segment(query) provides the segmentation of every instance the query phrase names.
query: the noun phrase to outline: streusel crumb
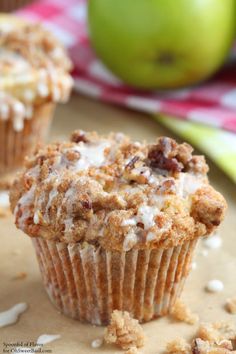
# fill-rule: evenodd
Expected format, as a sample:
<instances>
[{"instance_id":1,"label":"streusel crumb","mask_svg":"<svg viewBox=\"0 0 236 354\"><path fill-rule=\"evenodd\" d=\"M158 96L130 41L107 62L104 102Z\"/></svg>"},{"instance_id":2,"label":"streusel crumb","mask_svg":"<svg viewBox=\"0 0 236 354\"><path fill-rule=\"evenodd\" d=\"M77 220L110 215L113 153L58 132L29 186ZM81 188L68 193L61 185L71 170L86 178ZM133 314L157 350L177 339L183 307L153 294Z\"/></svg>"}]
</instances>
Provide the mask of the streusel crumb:
<instances>
[{"instance_id":1,"label":"streusel crumb","mask_svg":"<svg viewBox=\"0 0 236 354\"><path fill-rule=\"evenodd\" d=\"M9 214L10 216L10 210L9 210L5 208L1 208L0 206L0 218L4 218L8 216Z\"/></svg>"},{"instance_id":2,"label":"streusel crumb","mask_svg":"<svg viewBox=\"0 0 236 354\"><path fill-rule=\"evenodd\" d=\"M223 340L217 343L213 343L208 341L205 341L199 338L198 338L193 341L192 349L192 353L195 354L228 354L236 353L233 349L233 347L231 341L227 340Z\"/></svg>"},{"instance_id":3,"label":"streusel crumb","mask_svg":"<svg viewBox=\"0 0 236 354\"><path fill-rule=\"evenodd\" d=\"M20 272L16 274L13 278L13 280L23 280L27 277L27 273L25 272Z\"/></svg>"},{"instance_id":4,"label":"streusel crumb","mask_svg":"<svg viewBox=\"0 0 236 354\"><path fill-rule=\"evenodd\" d=\"M227 311L232 314L236 314L236 297L231 298L227 299L225 306Z\"/></svg>"},{"instance_id":5,"label":"streusel crumb","mask_svg":"<svg viewBox=\"0 0 236 354\"><path fill-rule=\"evenodd\" d=\"M236 330L234 326L227 322L218 322L214 323L204 323L200 324L199 329L191 346L187 341L182 338L179 338L168 343L166 349L166 353L173 354L228 354L232 353L236 354L235 347L236 334Z\"/></svg>"},{"instance_id":6,"label":"streusel crumb","mask_svg":"<svg viewBox=\"0 0 236 354\"><path fill-rule=\"evenodd\" d=\"M177 300L171 311L171 316L177 320L182 321L189 324L194 324L198 322L199 318L199 316L198 315L191 312L191 311L187 305L183 303L180 299L177 299Z\"/></svg>"},{"instance_id":7,"label":"streusel crumb","mask_svg":"<svg viewBox=\"0 0 236 354\"><path fill-rule=\"evenodd\" d=\"M203 340L211 342L215 342L217 343L223 340L230 340L235 341L236 339L236 329L235 325L229 322L216 322L214 323L202 323L200 324L197 336Z\"/></svg>"},{"instance_id":8,"label":"streusel crumb","mask_svg":"<svg viewBox=\"0 0 236 354\"><path fill-rule=\"evenodd\" d=\"M136 347L131 347L131 348L127 350L124 354L138 354L138 351Z\"/></svg>"},{"instance_id":9,"label":"streusel crumb","mask_svg":"<svg viewBox=\"0 0 236 354\"><path fill-rule=\"evenodd\" d=\"M182 338L178 338L174 340L168 343L167 342L167 347L166 349L167 353L172 354L190 354L192 353L191 349L191 345L185 340Z\"/></svg>"},{"instance_id":10,"label":"streusel crumb","mask_svg":"<svg viewBox=\"0 0 236 354\"><path fill-rule=\"evenodd\" d=\"M110 324L105 331L104 338L107 343L111 343L115 344L125 350L130 349L134 347L139 348L144 345L145 338L143 330L141 326L136 319L131 318L130 313L116 310L112 312Z\"/></svg>"},{"instance_id":11,"label":"streusel crumb","mask_svg":"<svg viewBox=\"0 0 236 354\"><path fill-rule=\"evenodd\" d=\"M192 148L186 144L178 144L170 138L160 137L152 144L133 142L126 136L120 133L101 136L93 132L89 133L78 130L72 134L71 142L51 144L42 149L38 149L33 156L26 161L26 168L18 177L13 186L10 197L12 209L14 213L17 227L32 237L40 237L68 243L79 242L86 242L99 245L106 249L124 251L132 249L167 248L176 246L188 240L207 235L217 227L223 218L226 207L225 199L209 185L206 173L208 168L202 156L192 156Z\"/></svg>"}]
</instances>

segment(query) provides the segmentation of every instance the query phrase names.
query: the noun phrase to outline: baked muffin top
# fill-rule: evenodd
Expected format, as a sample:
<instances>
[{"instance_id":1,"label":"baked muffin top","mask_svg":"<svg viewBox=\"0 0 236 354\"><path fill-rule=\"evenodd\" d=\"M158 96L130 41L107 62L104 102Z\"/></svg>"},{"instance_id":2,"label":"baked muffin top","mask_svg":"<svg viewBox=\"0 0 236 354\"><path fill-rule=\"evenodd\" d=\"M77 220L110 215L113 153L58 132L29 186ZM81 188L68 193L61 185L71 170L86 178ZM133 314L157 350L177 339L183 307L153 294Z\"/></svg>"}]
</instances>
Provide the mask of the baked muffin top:
<instances>
[{"instance_id":1,"label":"baked muffin top","mask_svg":"<svg viewBox=\"0 0 236 354\"><path fill-rule=\"evenodd\" d=\"M80 130L73 133L70 142L52 144L37 150L33 156L27 159L24 171L19 174L13 185L10 195L11 207L15 217L16 226L32 237L40 237L68 243L85 242L101 246L106 249L127 251L132 248L143 249L161 247L168 248L197 237L209 235L222 221L226 207L225 199L209 185L207 177L208 167L203 156L194 156L192 147L186 143L180 144L168 137L160 137L152 144L133 142L126 136L121 133L112 133L107 136L98 136L96 132L86 133Z\"/></svg>"},{"instance_id":2,"label":"baked muffin top","mask_svg":"<svg viewBox=\"0 0 236 354\"><path fill-rule=\"evenodd\" d=\"M28 23L13 16L7 15L0 15L0 119L7 119L12 118L15 130L20 131L23 127L23 120L31 117L33 113L33 107L42 103L49 102L62 102L67 101L69 95L72 87L72 79L69 73L72 66L64 48L54 36L39 24Z\"/></svg>"}]
</instances>

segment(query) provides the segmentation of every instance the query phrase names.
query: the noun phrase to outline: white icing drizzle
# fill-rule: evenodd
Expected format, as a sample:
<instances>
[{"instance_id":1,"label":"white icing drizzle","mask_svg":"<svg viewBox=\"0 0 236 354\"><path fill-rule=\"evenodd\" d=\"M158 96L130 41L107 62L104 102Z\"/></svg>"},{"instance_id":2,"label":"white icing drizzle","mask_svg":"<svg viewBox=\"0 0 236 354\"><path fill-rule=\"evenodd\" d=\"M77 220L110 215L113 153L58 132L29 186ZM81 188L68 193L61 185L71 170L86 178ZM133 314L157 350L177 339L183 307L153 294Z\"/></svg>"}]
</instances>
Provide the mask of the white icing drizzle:
<instances>
[{"instance_id":1,"label":"white icing drizzle","mask_svg":"<svg viewBox=\"0 0 236 354\"><path fill-rule=\"evenodd\" d=\"M129 251L137 242L138 241L137 236L134 231L131 230L125 237L124 239L123 246L124 251Z\"/></svg>"},{"instance_id":2,"label":"white icing drizzle","mask_svg":"<svg viewBox=\"0 0 236 354\"><path fill-rule=\"evenodd\" d=\"M151 229L156 225L155 221L155 217L162 214L159 208L155 206L151 206L144 204L138 208L137 216L136 214L131 218L123 220L121 226L135 226L139 223L142 223L144 226L144 230L149 230L146 237L147 242L153 241L157 236L169 230L172 224L173 223L169 220L160 228L155 228L155 230ZM137 241L137 236L132 228L126 236L124 240L123 246L126 251L130 249Z\"/></svg>"},{"instance_id":3,"label":"white icing drizzle","mask_svg":"<svg viewBox=\"0 0 236 354\"><path fill-rule=\"evenodd\" d=\"M77 162L74 168L78 171L89 168L90 166L99 167L104 163L105 159L104 150L109 147L110 147L110 143L107 141L103 141L96 144L86 144L82 142L81 141L78 145L72 149L80 153L80 158Z\"/></svg>"},{"instance_id":4,"label":"white icing drizzle","mask_svg":"<svg viewBox=\"0 0 236 354\"><path fill-rule=\"evenodd\" d=\"M98 338L94 340L91 342L91 347L96 349L97 348L101 347L103 343L103 339L102 338Z\"/></svg>"},{"instance_id":5,"label":"white icing drizzle","mask_svg":"<svg viewBox=\"0 0 236 354\"><path fill-rule=\"evenodd\" d=\"M154 207L146 205L141 205L138 210L138 212L136 218L137 222L140 222L144 224L144 229L148 229L155 225L155 223L154 219L159 213L159 209L156 207Z\"/></svg>"},{"instance_id":6,"label":"white icing drizzle","mask_svg":"<svg viewBox=\"0 0 236 354\"><path fill-rule=\"evenodd\" d=\"M160 212L159 208L156 207L143 204L143 205L140 206L136 215L129 219L124 220L122 224L122 226L133 225L137 225L138 222L143 223L144 227L146 230L154 226L155 224L154 218L155 220L155 218Z\"/></svg>"},{"instance_id":7,"label":"white icing drizzle","mask_svg":"<svg viewBox=\"0 0 236 354\"><path fill-rule=\"evenodd\" d=\"M1 66L11 75L9 78L14 76L14 80L15 78L19 83L19 80L24 79L22 75L23 72L29 70L31 67L27 61L20 55L19 54L8 49L3 47L0 47L0 58Z\"/></svg>"},{"instance_id":8,"label":"white icing drizzle","mask_svg":"<svg viewBox=\"0 0 236 354\"><path fill-rule=\"evenodd\" d=\"M42 345L44 345L54 341L62 337L60 336L62 335L55 335L47 334L43 334L42 336L41 334L37 340L37 344Z\"/></svg>"},{"instance_id":9,"label":"white icing drizzle","mask_svg":"<svg viewBox=\"0 0 236 354\"><path fill-rule=\"evenodd\" d=\"M213 234L215 235L210 236L204 240L203 239L203 243L204 247L205 247L209 249L216 249L220 248L222 244L222 240L220 236L217 234Z\"/></svg>"},{"instance_id":10,"label":"white icing drizzle","mask_svg":"<svg viewBox=\"0 0 236 354\"><path fill-rule=\"evenodd\" d=\"M206 288L207 291L213 293L219 292L223 291L224 287L224 286L223 282L217 279L212 279L214 280L211 280L207 283Z\"/></svg>"},{"instance_id":11,"label":"white icing drizzle","mask_svg":"<svg viewBox=\"0 0 236 354\"><path fill-rule=\"evenodd\" d=\"M34 113L34 101L38 96L44 99L48 97L54 102L67 102L73 85L73 80L69 74L59 67L58 67L51 61L50 63L50 53L48 57L49 61L47 68L35 68L21 55L7 48L3 47L0 50L0 120L8 120L11 118L13 123L13 127L16 132L22 131L24 127L24 123L25 119L30 119ZM59 47L54 49L53 53L59 58L61 55L65 55L63 49ZM25 85L21 90L14 95L14 89L16 85L22 86Z\"/></svg>"},{"instance_id":12,"label":"white icing drizzle","mask_svg":"<svg viewBox=\"0 0 236 354\"><path fill-rule=\"evenodd\" d=\"M183 198L185 198L189 195L190 195L194 194L197 190L201 188L203 184L203 182L201 178L196 176L189 173L180 173L179 178L176 182L177 189L176 191L179 196Z\"/></svg>"},{"instance_id":13,"label":"white icing drizzle","mask_svg":"<svg viewBox=\"0 0 236 354\"><path fill-rule=\"evenodd\" d=\"M1 207L4 208L8 208L10 204L9 203L9 195L8 191L0 191L0 209Z\"/></svg>"},{"instance_id":14,"label":"white icing drizzle","mask_svg":"<svg viewBox=\"0 0 236 354\"><path fill-rule=\"evenodd\" d=\"M0 313L0 328L3 327L16 323L20 315L21 314L26 311L27 307L27 304L25 303L20 303L18 304L17 304L8 310Z\"/></svg>"},{"instance_id":15,"label":"white icing drizzle","mask_svg":"<svg viewBox=\"0 0 236 354\"><path fill-rule=\"evenodd\" d=\"M33 203L34 199L34 194L36 187L37 186L32 186L31 189L24 194L23 195L19 200L15 208L14 213L15 218L20 229L24 230L25 228L25 222L28 217L30 217L31 214L30 209ZM22 209L23 211L19 217L16 217L17 213Z\"/></svg>"}]
</instances>

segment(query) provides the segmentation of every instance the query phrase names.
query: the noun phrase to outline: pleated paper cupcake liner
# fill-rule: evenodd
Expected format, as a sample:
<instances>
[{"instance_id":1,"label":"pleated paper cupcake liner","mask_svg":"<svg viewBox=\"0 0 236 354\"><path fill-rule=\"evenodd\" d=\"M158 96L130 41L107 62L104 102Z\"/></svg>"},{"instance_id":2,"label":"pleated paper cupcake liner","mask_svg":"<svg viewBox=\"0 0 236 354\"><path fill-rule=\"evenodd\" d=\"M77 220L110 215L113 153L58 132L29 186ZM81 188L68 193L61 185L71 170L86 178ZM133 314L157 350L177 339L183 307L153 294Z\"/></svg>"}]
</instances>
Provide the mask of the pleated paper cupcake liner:
<instances>
[{"instance_id":1,"label":"pleated paper cupcake liner","mask_svg":"<svg viewBox=\"0 0 236 354\"><path fill-rule=\"evenodd\" d=\"M33 240L45 288L52 302L60 312L75 319L97 325L106 325L109 321L112 311L116 309L130 312L132 316L142 322L149 321L154 318L168 314L175 302L176 298L180 296L184 283L189 271L193 252L196 244L196 240L186 242L181 245L169 249L131 250L126 252L108 251L102 248L87 244L68 244L46 240L40 237Z\"/></svg>"},{"instance_id":2,"label":"pleated paper cupcake liner","mask_svg":"<svg viewBox=\"0 0 236 354\"><path fill-rule=\"evenodd\" d=\"M13 126L11 119L5 120L0 119L0 178L4 179L4 175L8 173L13 172L18 168L22 166L25 156L26 156L32 153L38 143L44 141L47 135L53 115L55 104L51 103L47 103L39 106L34 109L34 113L31 119L24 119L24 128L20 131L16 131Z\"/></svg>"}]
</instances>

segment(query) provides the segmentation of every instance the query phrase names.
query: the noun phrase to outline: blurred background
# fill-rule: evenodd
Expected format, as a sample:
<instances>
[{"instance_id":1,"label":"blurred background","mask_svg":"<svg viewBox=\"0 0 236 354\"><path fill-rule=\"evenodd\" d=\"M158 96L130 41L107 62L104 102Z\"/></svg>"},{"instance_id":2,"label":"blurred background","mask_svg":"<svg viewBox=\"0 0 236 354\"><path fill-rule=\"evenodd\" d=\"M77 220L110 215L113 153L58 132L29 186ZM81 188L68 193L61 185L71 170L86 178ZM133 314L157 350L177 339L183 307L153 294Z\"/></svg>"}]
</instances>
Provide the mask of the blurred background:
<instances>
[{"instance_id":1,"label":"blurred background","mask_svg":"<svg viewBox=\"0 0 236 354\"><path fill-rule=\"evenodd\" d=\"M147 128L153 137L163 131L168 135L173 134L191 143L210 158L232 181L236 182L236 53L235 39L236 21L236 0L148 0L121 0L117 1L107 0L40 0L36 1L18 0L1 0L0 4L2 12L13 12L29 20L41 22L57 36L67 48L74 64L75 93L67 107L60 108L58 121L54 120L52 137L58 129L61 133L78 127L101 130L124 130L124 126L132 134L140 123L140 139ZM94 106L93 99L99 102L105 102L105 106L100 105L101 115L95 105L94 118L90 108ZM80 119L82 105L86 108L86 119ZM66 120L61 113L65 111L71 114L66 113ZM112 109L110 104L121 107ZM106 114L103 107L109 107ZM98 123L93 128L93 120ZM104 117L109 114L105 124ZM168 127L167 131L160 127Z\"/></svg>"}]
</instances>

